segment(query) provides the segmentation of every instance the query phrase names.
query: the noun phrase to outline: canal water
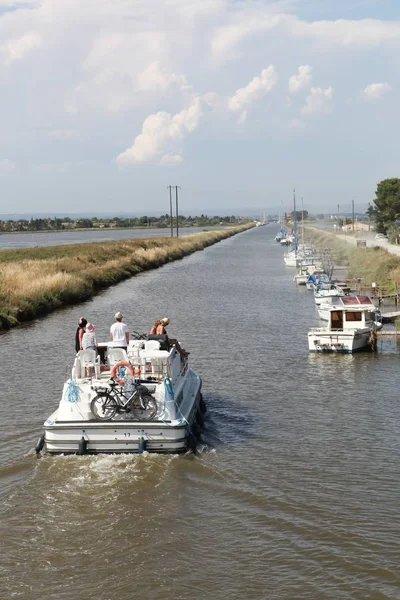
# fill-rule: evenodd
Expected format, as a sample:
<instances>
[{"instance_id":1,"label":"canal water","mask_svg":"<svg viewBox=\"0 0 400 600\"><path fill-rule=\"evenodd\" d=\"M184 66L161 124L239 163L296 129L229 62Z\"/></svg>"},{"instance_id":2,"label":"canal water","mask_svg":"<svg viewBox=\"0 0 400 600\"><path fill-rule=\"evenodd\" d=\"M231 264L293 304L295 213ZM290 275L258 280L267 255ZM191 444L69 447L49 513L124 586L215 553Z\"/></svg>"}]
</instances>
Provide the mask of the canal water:
<instances>
[{"instance_id":1,"label":"canal water","mask_svg":"<svg viewBox=\"0 0 400 600\"><path fill-rule=\"evenodd\" d=\"M111 241L116 240L161 237L170 237L171 233L170 228L145 228L141 229L116 229L86 230L69 230L52 232L18 233L0 233L0 249L29 248L36 247L83 243ZM179 229L179 237L200 232L206 230L217 230L222 228L219 226L211 226L207 227L188 227ZM174 236L176 236L176 228L174 228Z\"/></svg>"},{"instance_id":2,"label":"canal water","mask_svg":"<svg viewBox=\"0 0 400 600\"><path fill-rule=\"evenodd\" d=\"M400 598L400 457L400 357L385 346L377 354L341 355L309 355L307 348L307 329L317 323L312 296L292 283L293 272L283 266L283 249L273 241L276 228L268 226L247 231L184 259L125 282L78 307L70 308L1 335L0 472L0 599L85 600L178 599L252 600L337 599L382 600ZM115 312L121 309L131 330L146 331L155 317L169 316L171 332L189 349L192 366L201 374L208 410L202 444L198 455L171 456L145 455L43 457L37 460L32 449L43 423L58 402L68 363L72 362L76 324L81 314L96 324L98 338L106 337Z\"/></svg>"}]
</instances>

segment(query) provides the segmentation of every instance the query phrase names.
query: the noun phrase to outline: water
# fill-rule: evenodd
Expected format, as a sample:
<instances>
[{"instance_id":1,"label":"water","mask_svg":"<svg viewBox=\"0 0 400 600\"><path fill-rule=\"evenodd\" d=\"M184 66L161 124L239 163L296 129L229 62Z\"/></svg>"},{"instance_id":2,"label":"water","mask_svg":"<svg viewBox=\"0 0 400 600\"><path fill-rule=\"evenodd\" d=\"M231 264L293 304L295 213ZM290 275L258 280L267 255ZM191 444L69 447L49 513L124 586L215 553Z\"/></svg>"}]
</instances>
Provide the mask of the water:
<instances>
[{"instance_id":1,"label":"water","mask_svg":"<svg viewBox=\"0 0 400 600\"><path fill-rule=\"evenodd\" d=\"M82 243L111 241L115 240L160 237L170 237L170 228L145 228L141 229L106 229L90 231L80 231L68 230L56 232L24 233L0 234L0 249L27 248ZM221 229L220 225L201 228L197 227L185 228L180 228L179 233L180 237L184 235L200 232L206 230L216 230ZM177 234L174 228L174 236Z\"/></svg>"},{"instance_id":2,"label":"water","mask_svg":"<svg viewBox=\"0 0 400 600\"><path fill-rule=\"evenodd\" d=\"M333 599L375 600L399 598L400 413L398 356L387 341L379 353L349 356L308 354L306 331L317 322L311 295L292 284L292 271L283 268L283 249L273 241L274 226L250 230L182 260L123 283L79 307L70 308L0 336L2 351L0 421L2 425L0 483L1 520L0 527L0 599L53 600L209 599ZM95 323L98 337L105 337L116 310L122 310L131 329L147 330L155 316L170 316L170 333L178 336L191 351L191 363L202 376L208 411L202 445L198 456L144 456L48 457L37 460L32 449L43 422L58 401L68 359L72 361L75 326L81 314Z\"/></svg>"}]
</instances>

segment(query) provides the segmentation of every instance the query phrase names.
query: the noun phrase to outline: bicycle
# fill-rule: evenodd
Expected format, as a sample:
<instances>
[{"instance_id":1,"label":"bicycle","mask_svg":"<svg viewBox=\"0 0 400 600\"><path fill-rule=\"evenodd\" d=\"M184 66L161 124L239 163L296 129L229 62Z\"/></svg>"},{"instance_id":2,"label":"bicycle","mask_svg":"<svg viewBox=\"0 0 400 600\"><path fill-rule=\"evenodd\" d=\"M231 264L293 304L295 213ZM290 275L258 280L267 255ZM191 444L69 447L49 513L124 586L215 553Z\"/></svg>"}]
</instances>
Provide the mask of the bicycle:
<instances>
[{"instance_id":1,"label":"bicycle","mask_svg":"<svg viewBox=\"0 0 400 600\"><path fill-rule=\"evenodd\" d=\"M147 388L139 383L138 381L132 380L133 391L127 391L112 378L109 383L109 387L91 387L97 394L91 401L91 410L97 419L105 421L109 421L117 414L132 412L135 417L139 420L152 420L156 416L157 410L157 404L154 398Z\"/></svg>"}]
</instances>

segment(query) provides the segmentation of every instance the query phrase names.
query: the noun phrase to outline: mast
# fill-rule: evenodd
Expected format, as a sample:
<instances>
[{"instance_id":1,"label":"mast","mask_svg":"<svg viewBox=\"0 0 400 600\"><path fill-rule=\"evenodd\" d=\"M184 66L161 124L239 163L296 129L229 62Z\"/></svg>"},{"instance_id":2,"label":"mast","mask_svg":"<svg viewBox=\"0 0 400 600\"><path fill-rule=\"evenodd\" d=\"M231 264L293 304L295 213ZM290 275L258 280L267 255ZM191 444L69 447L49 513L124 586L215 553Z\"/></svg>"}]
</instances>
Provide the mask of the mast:
<instances>
[{"instance_id":1,"label":"mast","mask_svg":"<svg viewBox=\"0 0 400 600\"><path fill-rule=\"evenodd\" d=\"M301 242L303 246L303 251L304 249L304 211L303 202L303 198L302 196L301 201L302 214L301 227Z\"/></svg>"},{"instance_id":2,"label":"mast","mask_svg":"<svg viewBox=\"0 0 400 600\"><path fill-rule=\"evenodd\" d=\"M297 225L296 204L296 196L295 187L293 190L293 228L294 242L294 246L295 256L297 257L298 240L297 239Z\"/></svg>"}]
</instances>

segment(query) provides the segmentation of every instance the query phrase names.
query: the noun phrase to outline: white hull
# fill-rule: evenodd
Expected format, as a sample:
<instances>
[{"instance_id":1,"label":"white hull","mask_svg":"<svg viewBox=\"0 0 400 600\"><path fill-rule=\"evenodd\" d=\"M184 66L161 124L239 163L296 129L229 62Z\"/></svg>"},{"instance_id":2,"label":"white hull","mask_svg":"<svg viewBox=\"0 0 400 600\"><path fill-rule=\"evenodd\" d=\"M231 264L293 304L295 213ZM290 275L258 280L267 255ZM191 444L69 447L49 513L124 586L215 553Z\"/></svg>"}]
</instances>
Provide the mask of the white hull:
<instances>
[{"instance_id":1,"label":"white hull","mask_svg":"<svg viewBox=\"0 0 400 600\"><path fill-rule=\"evenodd\" d=\"M296 267L297 265L297 260L296 256L285 255L284 258L285 265L289 267Z\"/></svg>"},{"instance_id":2,"label":"white hull","mask_svg":"<svg viewBox=\"0 0 400 600\"><path fill-rule=\"evenodd\" d=\"M334 298L338 298L344 295L342 294L337 292L333 294L322 296L316 296L314 290L314 296L315 304L318 306L322 304L327 304L332 305L332 302Z\"/></svg>"},{"instance_id":3,"label":"white hull","mask_svg":"<svg viewBox=\"0 0 400 600\"><path fill-rule=\"evenodd\" d=\"M153 417L144 411L123 410L117 411L111 419L101 419L92 412L92 402L100 390L110 389L110 372L98 372L87 378L78 354L75 360L71 378L64 384L62 396L57 409L44 423L44 448L48 454L140 453L144 451L162 453L178 453L194 447L196 434L199 435L205 409L201 394L201 378L182 361L174 346L170 352L144 348L135 352L135 348L131 347L133 354L129 361L136 361L136 367L142 365L142 374L147 378L140 381L141 386L148 389L157 408Z\"/></svg>"},{"instance_id":4,"label":"white hull","mask_svg":"<svg viewBox=\"0 0 400 600\"><path fill-rule=\"evenodd\" d=\"M365 349L370 348L371 330L364 327L364 329L346 332L336 332L325 329L312 329L308 334L308 339L309 351L320 352L351 353Z\"/></svg>"},{"instance_id":5,"label":"white hull","mask_svg":"<svg viewBox=\"0 0 400 600\"><path fill-rule=\"evenodd\" d=\"M299 274L301 275L296 275L294 276L294 280L297 285L303 285L305 286L309 275L307 274Z\"/></svg>"}]
</instances>

